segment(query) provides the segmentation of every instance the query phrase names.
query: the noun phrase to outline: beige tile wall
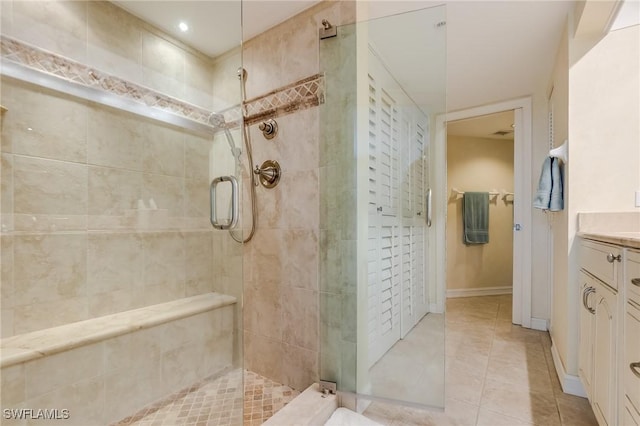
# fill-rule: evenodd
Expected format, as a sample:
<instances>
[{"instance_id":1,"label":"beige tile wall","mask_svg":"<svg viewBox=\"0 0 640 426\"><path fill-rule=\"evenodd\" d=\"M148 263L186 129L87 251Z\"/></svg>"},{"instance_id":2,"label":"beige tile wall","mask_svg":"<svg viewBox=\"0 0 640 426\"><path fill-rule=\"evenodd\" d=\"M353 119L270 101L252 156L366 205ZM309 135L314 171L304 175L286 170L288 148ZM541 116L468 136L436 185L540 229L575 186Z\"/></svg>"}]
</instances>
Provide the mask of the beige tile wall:
<instances>
[{"instance_id":1,"label":"beige tile wall","mask_svg":"<svg viewBox=\"0 0 640 426\"><path fill-rule=\"evenodd\" d=\"M2 291L2 337L18 334L215 290L237 294L241 275L240 249L229 242L227 233L212 230L209 221L209 180L218 172L210 169L210 157L214 144L227 142L184 130L5 77L1 82L2 105L8 109L1 117L1 195L0 200ZM173 39L108 2L44 1L1 1L2 35L7 35L205 108L224 107L239 103L240 91L235 78L233 88L217 86L220 94L213 95L215 61ZM159 208L155 211L138 210L139 199L148 206L151 198ZM237 56L227 65L235 71L241 58Z\"/></svg>"},{"instance_id":2,"label":"beige tile wall","mask_svg":"<svg viewBox=\"0 0 640 426\"><path fill-rule=\"evenodd\" d=\"M70 418L63 423L73 425L107 425L133 414L143 407L167 395L178 391L206 377L223 372L232 365L232 347L234 336L232 325L235 307L230 305L179 320L108 339L101 342L80 347L36 360L3 368L0 376L2 400L2 409L29 408L53 408L69 410ZM3 419L2 425L38 424L43 420L23 421Z\"/></svg>"},{"instance_id":3,"label":"beige tile wall","mask_svg":"<svg viewBox=\"0 0 640 426\"><path fill-rule=\"evenodd\" d=\"M55 304L29 299L26 305L15 304L14 279L3 277L3 334L16 333L16 315L21 315L19 333L76 319L65 315L100 315L122 307L129 308L213 289L206 282L215 278L214 290L242 297L238 277L244 273L246 368L301 390L319 378L319 275L321 235L320 184L321 170L318 108L279 117L280 135L267 142L254 125L250 128L256 164L268 159L278 160L283 168L283 179L276 189L258 188L259 226L256 238L243 249L224 234L199 231L206 227L209 141L186 133L15 82L3 81L3 101L33 96L32 105L47 106L50 118L24 132L32 108L7 105L11 111L3 116L2 175L3 275L15 276L15 265L26 260L25 253L37 253L44 261L29 278L29 285L38 287L37 269L58 282L46 291L58 300ZM240 52L231 53L213 64L152 31L127 14L105 2L2 2L3 32L132 81L153 87L202 106L221 109L235 102L225 102L239 62ZM318 29L323 18L337 25L354 21L354 3L326 1L246 43L242 54L248 74L247 95L249 99L320 71ZM74 255L64 260L65 268L54 268L56 248L68 244ZM153 197L161 212L136 212L137 199ZM214 254L211 268L197 261L210 251ZM112 378L105 390L118 389L117 378ZM45 144L36 135L41 130L53 144ZM100 255L108 250L113 254L108 259ZM206 93L212 85L217 96Z\"/></svg>"},{"instance_id":4,"label":"beige tile wall","mask_svg":"<svg viewBox=\"0 0 640 426\"><path fill-rule=\"evenodd\" d=\"M245 245L244 259L245 303L244 315L245 363L246 368L301 391L319 379L320 328L319 275L320 249L320 119L318 107L275 118L279 126L279 134L273 140L266 140L255 124L250 127L254 163L260 164L267 159L277 160L284 171L280 183L273 189L257 188L257 200L259 213L258 230L253 240ZM243 65L249 73L246 84L248 100L320 72L318 28L324 18L337 25L355 20L355 6L348 2L326 2L315 6L278 26L243 44Z\"/></svg>"}]
</instances>

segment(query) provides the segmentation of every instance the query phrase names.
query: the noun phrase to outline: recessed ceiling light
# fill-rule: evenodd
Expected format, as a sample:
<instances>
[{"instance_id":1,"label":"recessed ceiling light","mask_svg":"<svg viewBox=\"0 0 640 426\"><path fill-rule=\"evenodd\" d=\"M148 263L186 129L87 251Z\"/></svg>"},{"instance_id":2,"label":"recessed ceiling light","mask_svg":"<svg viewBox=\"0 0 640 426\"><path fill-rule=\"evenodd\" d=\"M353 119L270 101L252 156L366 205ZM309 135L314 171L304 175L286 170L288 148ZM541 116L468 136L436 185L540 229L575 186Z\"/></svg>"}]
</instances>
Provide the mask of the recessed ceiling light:
<instances>
[{"instance_id":1,"label":"recessed ceiling light","mask_svg":"<svg viewBox=\"0 0 640 426\"><path fill-rule=\"evenodd\" d=\"M185 32L189 30L189 25L184 22L180 22L178 25L179 29L183 32Z\"/></svg>"}]
</instances>

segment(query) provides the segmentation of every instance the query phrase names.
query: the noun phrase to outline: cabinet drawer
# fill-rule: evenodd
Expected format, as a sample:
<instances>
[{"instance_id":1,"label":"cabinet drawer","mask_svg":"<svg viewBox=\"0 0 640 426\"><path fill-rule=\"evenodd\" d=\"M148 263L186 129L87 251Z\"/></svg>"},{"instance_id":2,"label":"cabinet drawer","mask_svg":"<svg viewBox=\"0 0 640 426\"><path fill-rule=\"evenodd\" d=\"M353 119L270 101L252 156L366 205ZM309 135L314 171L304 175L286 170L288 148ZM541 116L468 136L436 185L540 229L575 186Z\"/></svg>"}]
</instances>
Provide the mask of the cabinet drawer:
<instances>
[{"instance_id":1,"label":"cabinet drawer","mask_svg":"<svg viewBox=\"0 0 640 426\"><path fill-rule=\"evenodd\" d=\"M636 411L640 413L640 378L631 368L631 364L636 363L640 363L640 339L637 337L640 336L640 310L627 303L626 308L624 328L624 361L622 368L624 392L629 400L628 402L633 405ZM636 367L635 370L640 375L640 367Z\"/></svg>"},{"instance_id":2,"label":"cabinet drawer","mask_svg":"<svg viewBox=\"0 0 640 426\"><path fill-rule=\"evenodd\" d=\"M625 283L627 291L627 297L640 305L640 252L629 250L627 251L625 278Z\"/></svg>"},{"instance_id":3,"label":"cabinet drawer","mask_svg":"<svg viewBox=\"0 0 640 426\"><path fill-rule=\"evenodd\" d=\"M611 287L617 290L617 277L619 260L608 261L609 254L617 259L622 254L622 250L618 247L604 244L587 241L583 241L581 246L580 267L587 271Z\"/></svg>"}]
</instances>

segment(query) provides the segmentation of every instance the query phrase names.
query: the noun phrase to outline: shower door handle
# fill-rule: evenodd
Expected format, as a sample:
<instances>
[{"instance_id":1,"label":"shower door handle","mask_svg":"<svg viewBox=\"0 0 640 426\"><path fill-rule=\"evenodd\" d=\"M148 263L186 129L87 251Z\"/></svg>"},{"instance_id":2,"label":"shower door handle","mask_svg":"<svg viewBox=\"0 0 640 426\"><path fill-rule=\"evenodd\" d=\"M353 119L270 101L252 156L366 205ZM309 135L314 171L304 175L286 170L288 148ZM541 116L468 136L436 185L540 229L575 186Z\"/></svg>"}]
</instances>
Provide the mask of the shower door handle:
<instances>
[{"instance_id":1,"label":"shower door handle","mask_svg":"<svg viewBox=\"0 0 640 426\"><path fill-rule=\"evenodd\" d=\"M210 221L213 227L217 229L224 230L235 228L238 221L239 208L238 193L238 184L237 179L233 176L221 176L212 180L210 187ZM231 185L231 218L225 221L227 223L220 223L217 218L216 199L216 187L223 182L229 182Z\"/></svg>"},{"instance_id":2,"label":"shower door handle","mask_svg":"<svg viewBox=\"0 0 640 426\"><path fill-rule=\"evenodd\" d=\"M427 227L431 227L432 221L432 191L430 187L427 191L426 196L426 210L427 212L426 217L426 221Z\"/></svg>"}]
</instances>

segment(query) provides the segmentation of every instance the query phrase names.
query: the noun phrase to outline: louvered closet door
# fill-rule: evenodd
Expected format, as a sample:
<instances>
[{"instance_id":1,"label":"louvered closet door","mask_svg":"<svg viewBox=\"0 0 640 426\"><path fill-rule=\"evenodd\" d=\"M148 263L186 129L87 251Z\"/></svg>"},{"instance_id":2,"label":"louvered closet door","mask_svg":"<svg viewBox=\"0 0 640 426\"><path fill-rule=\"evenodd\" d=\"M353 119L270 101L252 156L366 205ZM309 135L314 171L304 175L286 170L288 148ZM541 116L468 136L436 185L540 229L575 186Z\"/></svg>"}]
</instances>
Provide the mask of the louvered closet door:
<instances>
[{"instance_id":1,"label":"louvered closet door","mask_svg":"<svg viewBox=\"0 0 640 426\"><path fill-rule=\"evenodd\" d=\"M426 193L429 187L428 158L428 120L421 111L416 108L413 133L414 140L413 145L414 155L413 198L414 202L412 207L414 212L413 221L412 239L413 249L412 256L414 263L412 271L413 281L413 298L416 324L428 311L427 268L428 243L426 221L427 210L426 201Z\"/></svg>"},{"instance_id":2,"label":"louvered closet door","mask_svg":"<svg viewBox=\"0 0 640 426\"><path fill-rule=\"evenodd\" d=\"M368 308L369 360L372 365L398 340L406 335L427 312L426 266L425 189L427 174L425 160L428 138L428 120L401 89L374 55L370 55L369 84L369 196L368 253L369 257Z\"/></svg>"},{"instance_id":3,"label":"louvered closet door","mask_svg":"<svg viewBox=\"0 0 640 426\"><path fill-rule=\"evenodd\" d=\"M397 168L398 160L397 131L394 127L396 111L396 102L379 81L380 75L378 67L373 67L369 75L369 179L368 274L368 315L369 361L372 366L400 337L400 254L398 226L394 223L398 208L398 183Z\"/></svg>"},{"instance_id":4,"label":"louvered closet door","mask_svg":"<svg viewBox=\"0 0 640 426\"><path fill-rule=\"evenodd\" d=\"M426 258L428 250L426 228L426 192L428 180L428 173L426 159L428 135L428 120L417 107L412 106L405 109L407 125L407 138L402 140L405 144L402 150L403 156L403 209L402 221L403 227L402 292L401 296L402 304L401 336L405 337L428 311L427 272L427 265Z\"/></svg>"}]
</instances>

